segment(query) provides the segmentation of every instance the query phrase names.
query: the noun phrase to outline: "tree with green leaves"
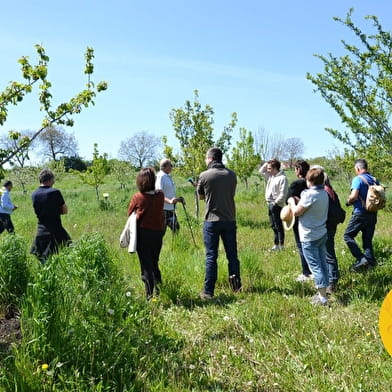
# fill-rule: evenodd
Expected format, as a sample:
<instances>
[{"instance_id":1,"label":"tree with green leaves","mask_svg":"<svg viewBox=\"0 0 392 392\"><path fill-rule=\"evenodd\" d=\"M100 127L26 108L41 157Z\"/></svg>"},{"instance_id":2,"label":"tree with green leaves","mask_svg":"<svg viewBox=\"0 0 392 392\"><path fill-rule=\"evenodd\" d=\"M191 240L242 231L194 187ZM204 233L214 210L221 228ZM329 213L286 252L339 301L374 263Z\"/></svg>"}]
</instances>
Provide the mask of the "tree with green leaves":
<instances>
[{"instance_id":1,"label":"tree with green leaves","mask_svg":"<svg viewBox=\"0 0 392 392\"><path fill-rule=\"evenodd\" d=\"M129 162L121 161L120 161L116 159L110 159L109 164L110 172L120 184L120 189L126 189L126 185L130 183L131 183L131 181L135 179L135 171L132 167Z\"/></svg>"},{"instance_id":2,"label":"tree with green leaves","mask_svg":"<svg viewBox=\"0 0 392 392\"><path fill-rule=\"evenodd\" d=\"M10 82L3 92L0 93L0 126L4 125L7 119L8 113L8 107L11 105L18 105L24 99L26 95L32 92L35 85L38 85L39 95L38 99L41 105L40 110L45 114L40 127L35 131L31 137L25 137L20 133L15 131L10 133L10 138L18 142L18 147L4 148L0 149L0 169L6 163L11 161L47 128L56 125L60 125L73 126L74 122L73 116L81 112L83 108L94 104L94 100L97 93L107 89L107 82L101 81L96 85L91 79L94 69L93 61L94 57L94 52L92 48L88 47L85 53L85 67L84 72L87 76L87 81L85 89L78 93L67 102L61 103L56 107L52 108L52 95L50 91L51 83L47 78L49 57L46 55L44 47L40 45L35 45L38 58L37 64L31 64L29 58L25 56L19 59L23 81L19 82L15 81Z\"/></svg>"},{"instance_id":3,"label":"tree with green leaves","mask_svg":"<svg viewBox=\"0 0 392 392\"><path fill-rule=\"evenodd\" d=\"M345 19L333 18L347 27L356 37L358 41L357 45L342 41L347 54L337 57L330 53L326 56L316 55L324 64L324 72L315 75L307 74L307 78L315 85L316 89L326 101L338 114L346 129L342 130L327 128L326 130L360 156L374 162L377 166L386 168L390 167L390 157L392 153L392 137L390 120L392 109L392 58L391 54L392 40L391 32L384 30L376 16L368 16L364 19L371 21L374 29L373 33L367 34L353 22L352 17L353 9L350 9ZM371 169L374 173L374 165Z\"/></svg>"},{"instance_id":4,"label":"tree with green leaves","mask_svg":"<svg viewBox=\"0 0 392 392\"><path fill-rule=\"evenodd\" d=\"M259 156L256 152L254 146L254 140L252 132L248 132L246 128L240 128L240 138L234 147L233 147L231 155L229 156L228 163L229 167L235 171L239 179L244 182L247 189L248 187L248 180L251 176L255 168L259 162Z\"/></svg>"},{"instance_id":5,"label":"tree with green leaves","mask_svg":"<svg viewBox=\"0 0 392 392\"><path fill-rule=\"evenodd\" d=\"M105 178L109 171L109 167L107 158L107 154L100 155L98 150L98 146L95 142L94 146L93 159L91 164L85 172L78 172L78 174L84 184L92 185L95 189L97 201L101 200L100 199L99 194L99 185L103 184Z\"/></svg>"},{"instance_id":6,"label":"tree with green leaves","mask_svg":"<svg viewBox=\"0 0 392 392\"><path fill-rule=\"evenodd\" d=\"M194 102L187 100L183 108L171 109L170 116L175 133L175 135L179 142L181 151L181 155L178 159L179 165L181 165L184 175L193 178L197 178L201 171L205 170L205 155L208 149L214 146L218 147L222 150L223 154L227 153L231 144L232 133L237 123L237 114L233 112L229 124L225 126L222 132L217 139L214 139L214 122L213 118L214 112L213 108L208 104L202 107L197 90L194 90Z\"/></svg>"}]
</instances>

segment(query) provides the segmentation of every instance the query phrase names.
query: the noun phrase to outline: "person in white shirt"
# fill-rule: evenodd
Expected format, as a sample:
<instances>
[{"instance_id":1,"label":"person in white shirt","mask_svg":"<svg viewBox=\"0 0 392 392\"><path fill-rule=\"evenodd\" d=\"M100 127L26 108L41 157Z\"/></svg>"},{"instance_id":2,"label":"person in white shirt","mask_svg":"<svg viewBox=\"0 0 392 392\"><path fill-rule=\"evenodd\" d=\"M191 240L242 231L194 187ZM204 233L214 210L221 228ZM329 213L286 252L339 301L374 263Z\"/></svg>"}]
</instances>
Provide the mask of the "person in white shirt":
<instances>
[{"instance_id":1,"label":"person in white shirt","mask_svg":"<svg viewBox=\"0 0 392 392\"><path fill-rule=\"evenodd\" d=\"M172 231L174 233L178 232L179 228L180 228L175 211L175 207L178 202L182 202L183 199L180 197L176 197L176 192L174 183L172 178L170 174L172 170L173 166L170 159L165 158L160 161L160 170L157 174L156 178L155 187L156 190L161 190L164 194L164 229L165 233L168 226Z\"/></svg>"},{"instance_id":2,"label":"person in white shirt","mask_svg":"<svg viewBox=\"0 0 392 392\"><path fill-rule=\"evenodd\" d=\"M270 249L273 251L278 251L283 249L284 247L285 234L282 221L281 222L280 213L284 205L285 205L288 192L288 181L286 176L283 171L280 170L282 164L276 159L272 159L263 164L260 169L259 172L267 181L265 193L265 197L268 205L268 213L271 227L274 233L274 246Z\"/></svg>"},{"instance_id":3,"label":"person in white shirt","mask_svg":"<svg viewBox=\"0 0 392 392\"><path fill-rule=\"evenodd\" d=\"M11 213L18 207L12 203L10 196L11 191L13 186L12 182L8 180L4 182L1 196L0 209L0 233L6 230L10 233L14 233L14 226L11 220Z\"/></svg>"}]
</instances>

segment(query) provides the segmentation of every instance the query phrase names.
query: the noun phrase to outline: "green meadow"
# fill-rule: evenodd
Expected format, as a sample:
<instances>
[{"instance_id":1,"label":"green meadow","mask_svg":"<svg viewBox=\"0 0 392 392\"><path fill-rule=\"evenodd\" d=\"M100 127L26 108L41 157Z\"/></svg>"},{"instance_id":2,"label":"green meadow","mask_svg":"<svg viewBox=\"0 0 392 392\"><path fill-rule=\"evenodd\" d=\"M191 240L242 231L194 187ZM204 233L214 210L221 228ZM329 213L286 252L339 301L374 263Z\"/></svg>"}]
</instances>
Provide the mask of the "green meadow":
<instances>
[{"instance_id":1,"label":"green meadow","mask_svg":"<svg viewBox=\"0 0 392 392\"><path fill-rule=\"evenodd\" d=\"M169 230L166 234L160 260L163 283L160 297L146 302L137 256L119 247L119 236L125 223L128 203L135 190L134 178L130 179L125 190L109 175L98 192L110 194L107 199L96 200L95 190L71 174L62 174L54 186L61 190L70 211L62 220L73 241L73 245L54 256L42 267L29 251L37 226L31 203L31 193L37 186L30 186L25 195L16 183L10 196L19 207L12 216L16 231L15 237L4 232L0 238L0 297L4 314L10 306L20 310L21 337L10 344L0 343L0 389L6 391L294 391L330 392L335 391L390 391L392 384L392 360L382 343L378 328L379 309L384 298L392 287L392 211L387 208L379 213L374 243L378 267L363 273L349 273L349 267L354 262L342 238L350 213L348 207L346 221L337 228L336 247L341 274L338 290L331 298L329 307L313 307L309 301L315 290L311 282L299 283L295 279L300 272L300 263L292 231L287 232L285 250L271 254L272 231L269 227L263 181L254 175L248 189L239 183L237 194L238 247L244 291L237 294L230 292L224 249L220 248L218 280L214 299L205 302L198 298L204 279L204 251L202 232L204 205L200 203L200 218L195 218L194 188L180 175L174 175L178 195L186 199L186 210L178 204L177 215L182 229L174 238ZM332 183L343 202L349 192L350 180L332 179ZM293 181L293 172L288 172L289 181Z\"/></svg>"}]
</instances>

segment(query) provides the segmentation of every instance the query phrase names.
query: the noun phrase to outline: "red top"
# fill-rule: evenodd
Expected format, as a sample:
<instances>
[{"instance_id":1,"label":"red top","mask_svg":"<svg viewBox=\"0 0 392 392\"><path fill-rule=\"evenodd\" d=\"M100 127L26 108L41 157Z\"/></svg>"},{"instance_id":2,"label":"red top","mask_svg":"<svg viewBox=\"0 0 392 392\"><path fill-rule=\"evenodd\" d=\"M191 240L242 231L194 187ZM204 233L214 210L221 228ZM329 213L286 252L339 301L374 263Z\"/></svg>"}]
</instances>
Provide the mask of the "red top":
<instances>
[{"instance_id":1,"label":"red top","mask_svg":"<svg viewBox=\"0 0 392 392\"><path fill-rule=\"evenodd\" d=\"M163 211L164 201L164 195L162 191L157 191L153 194L139 192L133 195L128 208L128 216L134 211L136 211L137 217L137 225L138 227L156 231L163 231L164 227L164 215Z\"/></svg>"}]
</instances>

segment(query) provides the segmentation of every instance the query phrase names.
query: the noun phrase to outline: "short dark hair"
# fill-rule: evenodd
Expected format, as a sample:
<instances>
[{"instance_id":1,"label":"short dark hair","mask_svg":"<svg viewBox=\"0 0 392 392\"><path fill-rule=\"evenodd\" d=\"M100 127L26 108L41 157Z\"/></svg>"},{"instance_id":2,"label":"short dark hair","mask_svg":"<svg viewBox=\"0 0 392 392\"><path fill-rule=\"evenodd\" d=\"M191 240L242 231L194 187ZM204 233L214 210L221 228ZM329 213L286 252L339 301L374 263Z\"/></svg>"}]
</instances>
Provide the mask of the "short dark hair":
<instances>
[{"instance_id":1,"label":"short dark hair","mask_svg":"<svg viewBox=\"0 0 392 392\"><path fill-rule=\"evenodd\" d=\"M324 176L324 171L322 167L318 166L316 167L314 167L310 168L306 176L306 180L310 181L313 185L323 185L325 177Z\"/></svg>"},{"instance_id":2,"label":"short dark hair","mask_svg":"<svg viewBox=\"0 0 392 392\"><path fill-rule=\"evenodd\" d=\"M305 178L310 167L308 163L304 160L297 160L293 166L299 170L299 174L304 178Z\"/></svg>"},{"instance_id":3,"label":"short dark hair","mask_svg":"<svg viewBox=\"0 0 392 392\"><path fill-rule=\"evenodd\" d=\"M280 161L274 158L274 159L269 160L268 163L269 164L270 164L272 168L277 168L275 169L280 170L281 165Z\"/></svg>"},{"instance_id":4,"label":"short dark hair","mask_svg":"<svg viewBox=\"0 0 392 392\"><path fill-rule=\"evenodd\" d=\"M9 180L8 180L3 183L3 187L13 186L12 182Z\"/></svg>"},{"instance_id":5,"label":"short dark hair","mask_svg":"<svg viewBox=\"0 0 392 392\"><path fill-rule=\"evenodd\" d=\"M220 163L222 162L223 153L222 152L219 148L215 147L208 149L206 156L207 155L208 158L212 158L212 160L217 162Z\"/></svg>"},{"instance_id":6,"label":"short dark hair","mask_svg":"<svg viewBox=\"0 0 392 392\"><path fill-rule=\"evenodd\" d=\"M155 190L155 183L156 177L154 169L150 167L146 168L142 168L139 172L136 179L136 185L140 192L146 192Z\"/></svg>"},{"instance_id":7,"label":"short dark hair","mask_svg":"<svg viewBox=\"0 0 392 392\"><path fill-rule=\"evenodd\" d=\"M43 169L39 174L39 180L41 184L47 182L51 180L55 177L53 173L50 169Z\"/></svg>"},{"instance_id":8,"label":"short dark hair","mask_svg":"<svg viewBox=\"0 0 392 392\"><path fill-rule=\"evenodd\" d=\"M360 169L367 170L368 168L368 164L366 160L367 159L357 159L355 162L355 163L354 167L358 167Z\"/></svg>"}]
</instances>

